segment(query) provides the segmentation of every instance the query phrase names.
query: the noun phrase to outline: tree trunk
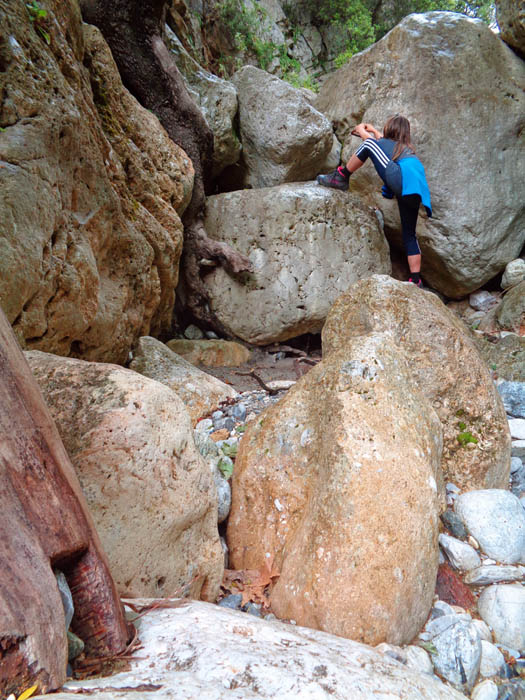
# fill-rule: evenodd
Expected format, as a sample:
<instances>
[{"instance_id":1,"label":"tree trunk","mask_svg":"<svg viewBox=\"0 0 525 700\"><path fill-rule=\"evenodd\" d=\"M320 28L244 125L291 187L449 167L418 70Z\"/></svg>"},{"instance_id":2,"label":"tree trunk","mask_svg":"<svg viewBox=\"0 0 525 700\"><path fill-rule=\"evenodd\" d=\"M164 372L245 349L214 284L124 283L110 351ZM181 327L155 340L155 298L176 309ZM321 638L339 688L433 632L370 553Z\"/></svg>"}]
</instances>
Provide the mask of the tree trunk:
<instances>
[{"instance_id":1,"label":"tree trunk","mask_svg":"<svg viewBox=\"0 0 525 700\"><path fill-rule=\"evenodd\" d=\"M72 592L75 609L73 628L84 641L88 652L96 656L120 653L127 643L128 633L121 605L77 478L52 419L6 317L0 308L0 536L2 544L0 551L0 695L19 692L36 683L43 692L60 687L66 679L67 647L64 611L52 569L56 567L64 571Z\"/></svg>"},{"instance_id":2,"label":"tree trunk","mask_svg":"<svg viewBox=\"0 0 525 700\"><path fill-rule=\"evenodd\" d=\"M195 182L191 201L183 216L185 230L181 280L187 305L196 317L216 328L220 326L209 309L207 292L201 280L202 260L210 260L222 265L233 274L252 270L250 259L224 244L214 241L207 236L202 220L206 194L211 183L213 136L204 118L188 92L174 60L164 42L166 0L115 0L110 3L105 0L80 0L84 20L96 25L101 31L109 45L120 72L124 84L144 107L154 112L169 135L191 158L195 172Z\"/></svg>"}]
</instances>

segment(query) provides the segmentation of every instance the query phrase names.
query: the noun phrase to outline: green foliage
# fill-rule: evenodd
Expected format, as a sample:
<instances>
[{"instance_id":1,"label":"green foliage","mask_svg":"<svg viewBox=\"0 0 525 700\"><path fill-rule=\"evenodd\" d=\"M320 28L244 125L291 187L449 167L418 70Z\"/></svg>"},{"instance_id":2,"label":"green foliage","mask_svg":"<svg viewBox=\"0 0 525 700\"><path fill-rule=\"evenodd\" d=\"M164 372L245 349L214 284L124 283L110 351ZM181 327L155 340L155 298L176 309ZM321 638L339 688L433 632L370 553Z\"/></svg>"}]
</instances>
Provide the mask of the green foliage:
<instances>
[{"instance_id":1,"label":"green foliage","mask_svg":"<svg viewBox=\"0 0 525 700\"><path fill-rule=\"evenodd\" d=\"M29 17L29 19L45 42L49 45L51 41L50 36L45 27L45 21L47 17L47 10L41 7L39 3L35 0L30 1L32 2L26 2L26 7Z\"/></svg>"},{"instance_id":2,"label":"green foliage","mask_svg":"<svg viewBox=\"0 0 525 700\"><path fill-rule=\"evenodd\" d=\"M218 463L218 467L224 477L228 479L233 475L234 466L232 460L227 458L221 458Z\"/></svg>"},{"instance_id":3,"label":"green foliage","mask_svg":"<svg viewBox=\"0 0 525 700\"><path fill-rule=\"evenodd\" d=\"M218 6L220 16L226 28L230 32L234 48L239 51L248 51L255 55L259 65L263 70L267 69L277 52L277 47L273 42L264 40L261 36L265 29L269 29L269 25L266 11L255 3L251 9L239 0L222 0Z\"/></svg>"},{"instance_id":4,"label":"green foliage","mask_svg":"<svg viewBox=\"0 0 525 700\"><path fill-rule=\"evenodd\" d=\"M457 439L461 446L465 446L469 443L478 444L478 439L469 432L465 431L458 434Z\"/></svg>"},{"instance_id":5,"label":"green foliage","mask_svg":"<svg viewBox=\"0 0 525 700\"><path fill-rule=\"evenodd\" d=\"M223 454L224 455L231 458L235 458L237 454L238 447L236 443L232 444L226 443L222 445L221 450Z\"/></svg>"}]
</instances>

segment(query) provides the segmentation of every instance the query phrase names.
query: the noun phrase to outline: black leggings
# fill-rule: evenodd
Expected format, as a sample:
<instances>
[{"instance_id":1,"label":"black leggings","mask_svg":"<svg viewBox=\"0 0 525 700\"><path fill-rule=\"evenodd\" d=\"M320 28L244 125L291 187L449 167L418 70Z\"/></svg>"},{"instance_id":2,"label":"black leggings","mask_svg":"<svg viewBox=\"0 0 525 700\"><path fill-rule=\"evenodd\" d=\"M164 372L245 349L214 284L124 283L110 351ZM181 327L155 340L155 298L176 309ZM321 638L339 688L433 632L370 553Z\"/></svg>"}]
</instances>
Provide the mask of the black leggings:
<instances>
[{"instance_id":1,"label":"black leggings","mask_svg":"<svg viewBox=\"0 0 525 700\"><path fill-rule=\"evenodd\" d=\"M416 236L416 227L421 199L420 195L416 194L409 194L411 195L399 196L397 197L402 229L402 237L405 250L407 256L417 255L421 254L420 248Z\"/></svg>"}]
</instances>

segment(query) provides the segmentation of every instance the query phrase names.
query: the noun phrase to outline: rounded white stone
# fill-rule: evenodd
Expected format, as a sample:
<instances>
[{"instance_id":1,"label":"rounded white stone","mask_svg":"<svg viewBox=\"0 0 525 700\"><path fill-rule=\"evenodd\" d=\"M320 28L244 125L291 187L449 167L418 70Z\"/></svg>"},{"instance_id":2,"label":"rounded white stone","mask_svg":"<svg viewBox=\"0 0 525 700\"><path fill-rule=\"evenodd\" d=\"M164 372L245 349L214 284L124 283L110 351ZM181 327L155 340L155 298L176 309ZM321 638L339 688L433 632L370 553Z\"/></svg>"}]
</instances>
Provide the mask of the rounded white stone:
<instances>
[{"instance_id":1,"label":"rounded white stone","mask_svg":"<svg viewBox=\"0 0 525 700\"><path fill-rule=\"evenodd\" d=\"M496 641L504 645L520 650L525 650L525 587L520 584L508 584L504 585L494 585L487 588L483 591L478 601L478 610L481 617L492 630Z\"/></svg>"},{"instance_id":2,"label":"rounded white stone","mask_svg":"<svg viewBox=\"0 0 525 700\"><path fill-rule=\"evenodd\" d=\"M482 677L487 678L496 675L504 664L505 662L503 655L499 649L495 645L488 641L481 639L482 652L481 654L480 673Z\"/></svg>"},{"instance_id":3,"label":"rounded white stone","mask_svg":"<svg viewBox=\"0 0 525 700\"><path fill-rule=\"evenodd\" d=\"M476 685L472 692L471 697L472 700L497 700L498 696L498 687L495 682L490 680L486 680Z\"/></svg>"}]
</instances>

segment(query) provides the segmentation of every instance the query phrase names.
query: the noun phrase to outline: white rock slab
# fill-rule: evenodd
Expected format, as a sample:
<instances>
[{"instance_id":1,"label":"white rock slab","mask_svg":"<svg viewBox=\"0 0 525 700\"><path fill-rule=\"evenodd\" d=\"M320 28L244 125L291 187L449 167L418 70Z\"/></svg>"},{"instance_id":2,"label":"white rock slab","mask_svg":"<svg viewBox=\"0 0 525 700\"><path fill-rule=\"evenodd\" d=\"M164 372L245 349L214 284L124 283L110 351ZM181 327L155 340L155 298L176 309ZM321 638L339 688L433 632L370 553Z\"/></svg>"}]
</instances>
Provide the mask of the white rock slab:
<instances>
[{"instance_id":1,"label":"white rock slab","mask_svg":"<svg viewBox=\"0 0 525 700\"><path fill-rule=\"evenodd\" d=\"M465 583L472 585L488 585L498 583L525 580L525 567L521 566L510 566L484 565L469 571L464 578Z\"/></svg>"},{"instance_id":2,"label":"white rock slab","mask_svg":"<svg viewBox=\"0 0 525 700\"><path fill-rule=\"evenodd\" d=\"M477 631L468 615L461 615L445 615L427 624L426 631L430 636L430 640L437 650L437 654L432 654L432 661L436 672L447 680L455 687L462 690L471 690L478 676L481 659L481 641Z\"/></svg>"},{"instance_id":3,"label":"white rock slab","mask_svg":"<svg viewBox=\"0 0 525 700\"><path fill-rule=\"evenodd\" d=\"M501 644L521 650L525 650L525 587L520 584L492 585L483 591L478 601L478 611L483 620L492 628L496 641Z\"/></svg>"},{"instance_id":4,"label":"white rock slab","mask_svg":"<svg viewBox=\"0 0 525 700\"><path fill-rule=\"evenodd\" d=\"M268 622L245 614L196 601L178 601L179 607L172 609L156 609L138 620L137 627L142 646L137 659L130 662L130 670L110 677L68 682L54 700L78 700L78 691L88 691L90 700L104 700L117 697L121 700L243 700L253 698L270 698L282 700L368 700L372 698L394 698L402 700L464 700L464 696L424 673L420 674L362 644L317 631L276 622Z\"/></svg>"},{"instance_id":5,"label":"white rock slab","mask_svg":"<svg viewBox=\"0 0 525 700\"><path fill-rule=\"evenodd\" d=\"M482 651L481 652L480 675L486 678L496 675L504 664L505 660L503 655L499 649L492 643L482 639L481 644Z\"/></svg>"},{"instance_id":6,"label":"white rock slab","mask_svg":"<svg viewBox=\"0 0 525 700\"><path fill-rule=\"evenodd\" d=\"M484 489L486 490L471 491L459 496L454 505L455 512L460 518L469 532L477 539L483 552L497 561L508 564L525 563L525 513L517 497L508 491L497 489Z\"/></svg>"},{"instance_id":7,"label":"white rock slab","mask_svg":"<svg viewBox=\"0 0 525 700\"><path fill-rule=\"evenodd\" d=\"M457 569L464 571L468 571L481 565L481 560L478 554L472 546L454 537L444 534L439 534L439 544L447 555L452 565Z\"/></svg>"}]
</instances>

